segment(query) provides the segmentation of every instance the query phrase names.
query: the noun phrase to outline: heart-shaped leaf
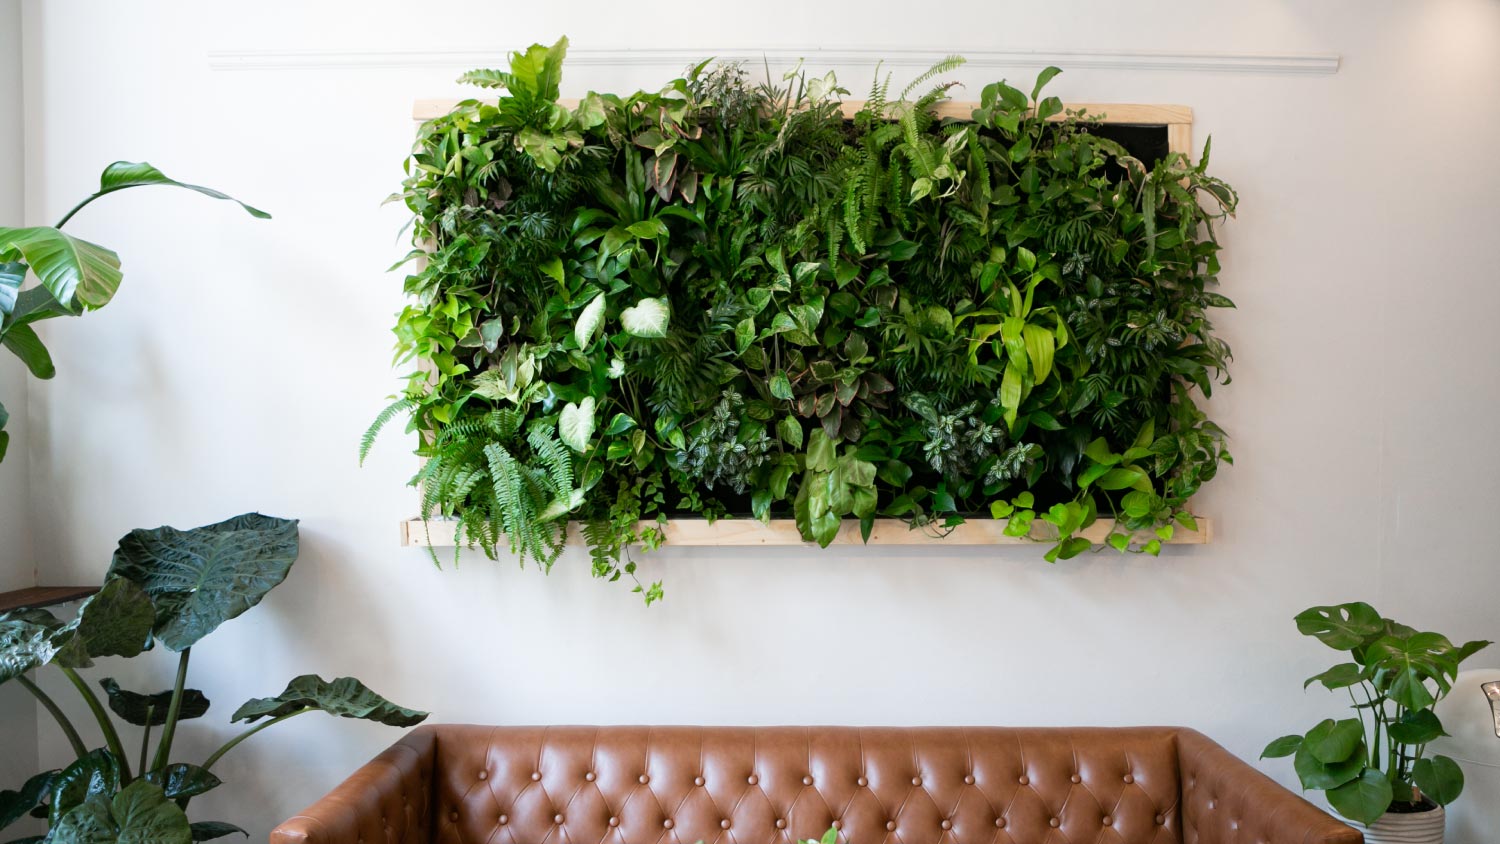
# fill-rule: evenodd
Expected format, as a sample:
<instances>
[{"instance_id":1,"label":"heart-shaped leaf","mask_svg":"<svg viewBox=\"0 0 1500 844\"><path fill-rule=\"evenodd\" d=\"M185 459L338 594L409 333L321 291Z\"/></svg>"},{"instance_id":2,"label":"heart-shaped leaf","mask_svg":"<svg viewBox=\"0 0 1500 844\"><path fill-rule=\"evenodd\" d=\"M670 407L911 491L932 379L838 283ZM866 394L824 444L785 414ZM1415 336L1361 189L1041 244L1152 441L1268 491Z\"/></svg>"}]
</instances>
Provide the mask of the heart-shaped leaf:
<instances>
[{"instance_id":1,"label":"heart-shaped leaf","mask_svg":"<svg viewBox=\"0 0 1500 844\"><path fill-rule=\"evenodd\" d=\"M121 777L120 764L108 750L96 749L75 761L53 778L49 803L49 825L55 830L64 816L92 797L103 796L106 800L120 789Z\"/></svg>"},{"instance_id":2,"label":"heart-shaped leaf","mask_svg":"<svg viewBox=\"0 0 1500 844\"><path fill-rule=\"evenodd\" d=\"M573 450L582 453L588 450L595 427L595 417L596 401L593 396L585 396L580 404L567 403L559 414L558 427L559 438Z\"/></svg>"},{"instance_id":3,"label":"heart-shaped leaf","mask_svg":"<svg viewBox=\"0 0 1500 844\"><path fill-rule=\"evenodd\" d=\"M189 647L224 623L259 603L267 592L283 581L299 553L298 521L250 513L213 524L184 531L169 527L133 531L121 540L108 574L137 581L154 600L157 608L156 635L169 648L177 652Z\"/></svg>"},{"instance_id":4,"label":"heart-shaped leaf","mask_svg":"<svg viewBox=\"0 0 1500 844\"><path fill-rule=\"evenodd\" d=\"M1306 738L1294 755L1294 768L1302 784L1305 789L1331 789L1342 785L1358 777L1364 766L1362 754L1357 753L1350 755L1347 759L1332 763L1323 762L1313 755ZM1326 726L1331 729L1333 722L1329 718L1313 730Z\"/></svg>"},{"instance_id":5,"label":"heart-shaped leaf","mask_svg":"<svg viewBox=\"0 0 1500 844\"><path fill-rule=\"evenodd\" d=\"M1415 745L1426 744L1446 734L1438 716L1430 708L1420 710L1410 711L1398 721L1389 725L1388 732L1391 739L1402 744Z\"/></svg>"},{"instance_id":6,"label":"heart-shaped leaf","mask_svg":"<svg viewBox=\"0 0 1500 844\"><path fill-rule=\"evenodd\" d=\"M261 219L270 219L270 215L217 190L203 186L179 182L170 178L149 163L117 161L107 166L101 176L101 186L96 196L128 188L155 185L176 187L194 191L207 196L236 203L252 216Z\"/></svg>"},{"instance_id":7,"label":"heart-shaped leaf","mask_svg":"<svg viewBox=\"0 0 1500 844\"><path fill-rule=\"evenodd\" d=\"M1367 768L1356 778L1327 792L1329 802L1341 815L1367 825L1372 824L1384 814L1392 802L1393 790L1390 780L1379 769Z\"/></svg>"},{"instance_id":8,"label":"heart-shaped leaf","mask_svg":"<svg viewBox=\"0 0 1500 844\"><path fill-rule=\"evenodd\" d=\"M13 250L21 255L44 286L58 302L70 307L76 302L88 308L98 308L108 303L117 290L122 279L119 256L113 251L50 227L30 227L26 228L0 228L0 252Z\"/></svg>"},{"instance_id":9,"label":"heart-shaped leaf","mask_svg":"<svg viewBox=\"0 0 1500 844\"><path fill-rule=\"evenodd\" d=\"M1335 722L1324 721L1312 729L1306 736L1302 745L1319 761L1328 764L1340 763L1348 759L1361 748L1363 737L1363 729L1360 721L1356 719L1346 719Z\"/></svg>"},{"instance_id":10,"label":"heart-shaped leaf","mask_svg":"<svg viewBox=\"0 0 1500 844\"><path fill-rule=\"evenodd\" d=\"M1456 800L1463 790L1464 784L1464 773L1456 762L1449 757L1439 755L1418 760L1412 768L1413 781L1424 794L1440 805L1446 806Z\"/></svg>"},{"instance_id":11,"label":"heart-shaped leaf","mask_svg":"<svg viewBox=\"0 0 1500 844\"><path fill-rule=\"evenodd\" d=\"M620 316L622 326L627 333L635 337L650 338L665 337L670 321L670 307L666 298L645 298L635 305L624 309Z\"/></svg>"},{"instance_id":12,"label":"heart-shaped leaf","mask_svg":"<svg viewBox=\"0 0 1500 844\"><path fill-rule=\"evenodd\" d=\"M113 678L105 678L99 681L106 693L110 709L126 722L136 726L159 726L165 724L173 692L168 690L148 695L122 689ZM200 690L185 688L178 716L179 721L202 717L210 707L210 702Z\"/></svg>"},{"instance_id":13,"label":"heart-shaped leaf","mask_svg":"<svg viewBox=\"0 0 1500 844\"><path fill-rule=\"evenodd\" d=\"M303 709L312 708L342 717L369 720L391 726L409 727L426 720L428 713L404 708L390 702L371 690L355 678L345 677L328 682L315 675L302 675L291 681L283 693L273 698L260 698L247 701L232 715L232 721L252 723L263 717L273 718Z\"/></svg>"},{"instance_id":14,"label":"heart-shaped leaf","mask_svg":"<svg viewBox=\"0 0 1500 844\"><path fill-rule=\"evenodd\" d=\"M168 799L159 786L145 780L137 780L112 797L97 793L68 813L51 831L52 844L192 844L191 826L184 812Z\"/></svg>"},{"instance_id":15,"label":"heart-shaped leaf","mask_svg":"<svg viewBox=\"0 0 1500 844\"><path fill-rule=\"evenodd\" d=\"M1380 614L1369 605L1361 602L1354 602L1342 605L1314 607L1298 614L1295 618L1299 632L1317 638L1332 649L1348 651L1360 646L1368 638L1383 633L1384 627Z\"/></svg>"}]
</instances>

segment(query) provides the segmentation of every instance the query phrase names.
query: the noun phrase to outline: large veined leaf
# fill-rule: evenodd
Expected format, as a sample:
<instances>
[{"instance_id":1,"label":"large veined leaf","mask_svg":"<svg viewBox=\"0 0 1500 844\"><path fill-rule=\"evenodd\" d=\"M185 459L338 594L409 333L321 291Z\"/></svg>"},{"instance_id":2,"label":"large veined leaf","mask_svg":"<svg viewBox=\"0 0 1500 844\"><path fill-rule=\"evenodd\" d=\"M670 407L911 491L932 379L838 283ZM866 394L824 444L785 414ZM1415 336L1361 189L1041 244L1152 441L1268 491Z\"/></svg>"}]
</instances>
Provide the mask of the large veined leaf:
<instances>
[{"instance_id":1,"label":"large veined leaf","mask_svg":"<svg viewBox=\"0 0 1500 844\"><path fill-rule=\"evenodd\" d=\"M266 593L283 581L299 553L298 520L280 519L252 512L214 524L183 531L169 527L131 531L120 542L108 574L125 577L139 583L154 600L157 608L156 635L171 650L181 651L260 602Z\"/></svg>"},{"instance_id":2,"label":"large veined leaf","mask_svg":"<svg viewBox=\"0 0 1500 844\"><path fill-rule=\"evenodd\" d=\"M192 822L191 827L191 835L194 842L211 840L235 833L238 833L248 838L248 833L238 826L225 822Z\"/></svg>"},{"instance_id":3,"label":"large veined leaf","mask_svg":"<svg viewBox=\"0 0 1500 844\"><path fill-rule=\"evenodd\" d=\"M179 182L170 178L149 163L119 161L108 165L102 174L100 189L94 197L128 188L150 186L172 186L194 191L207 196L236 203L252 216L261 219L271 219L269 214L217 190L203 186Z\"/></svg>"},{"instance_id":4,"label":"large veined leaf","mask_svg":"<svg viewBox=\"0 0 1500 844\"><path fill-rule=\"evenodd\" d=\"M635 305L624 309L620 316L622 326L627 333L633 336L647 338L659 338L665 336L670 322L670 309L666 298L645 298Z\"/></svg>"},{"instance_id":5,"label":"large veined leaf","mask_svg":"<svg viewBox=\"0 0 1500 844\"><path fill-rule=\"evenodd\" d=\"M49 352L31 325L22 324L9 327L0 338L0 343L18 357L35 378L50 379L55 376L55 368Z\"/></svg>"},{"instance_id":6,"label":"large veined leaf","mask_svg":"<svg viewBox=\"0 0 1500 844\"><path fill-rule=\"evenodd\" d=\"M1303 745L1317 760L1326 764L1340 763L1346 761L1361 748L1363 737L1363 728L1359 719L1346 719L1333 722L1325 720L1307 733Z\"/></svg>"},{"instance_id":7,"label":"large veined leaf","mask_svg":"<svg viewBox=\"0 0 1500 844\"><path fill-rule=\"evenodd\" d=\"M118 254L104 247L73 237L53 227L30 227L26 228L0 228L0 251L13 250L22 256L44 286L57 301L65 306L73 306L75 302L87 308L98 308L108 303L118 289L122 276Z\"/></svg>"},{"instance_id":8,"label":"large veined leaf","mask_svg":"<svg viewBox=\"0 0 1500 844\"><path fill-rule=\"evenodd\" d=\"M1314 607L1298 614L1295 619L1299 632L1317 638L1326 645L1337 650L1352 650L1362 644L1367 638L1381 633L1385 628L1378 612L1369 605L1361 602L1354 602L1342 605Z\"/></svg>"},{"instance_id":9,"label":"large veined leaf","mask_svg":"<svg viewBox=\"0 0 1500 844\"><path fill-rule=\"evenodd\" d=\"M0 317L7 316L13 312L23 282L28 269L25 263L10 261L0 261Z\"/></svg>"},{"instance_id":10,"label":"large veined leaf","mask_svg":"<svg viewBox=\"0 0 1500 844\"><path fill-rule=\"evenodd\" d=\"M183 763L170 764L159 770L149 772L144 776L147 780L161 787L168 798L172 799L189 798L203 794L221 785L222 781L210 771L199 766Z\"/></svg>"},{"instance_id":11,"label":"large veined leaf","mask_svg":"<svg viewBox=\"0 0 1500 844\"><path fill-rule=\"evenodd\" d=\"M5 828L28 814L41 803L43 797L50 793L52 780L59 772L54 770L37 774L28 779L18 791L6 790L0 792L0 830Z\"/></svg>"},{"instance_id":12,"label":"large veined leaf","mask_svg":"<svg viewBox=\"0 0 1500 844\"><path fill-rule=\"evenodd\" d=\"M155 610L152 600L142 587L129 579L115 577L107 579L103 587L81 605L77 616L55 634L60 644L60 654L72 655L79 646L86 658L112 656L133 657L145 650L149 644L155 617ZM60 641L70 634L72 639Z\"/></svg>"},{"instance_id":13,"label":"large veined leaf","mask_svg":"<svg viewBox=\"0 0 1500 844\"><path fill-rule=\"evenodd\" d=\"M1446 692L1449 684L1444 675L1450 662L1451 643L1443 636L1433 633L1417 633L1407 637L1385 636L1368 648L1367 657L1379 670L1376 681L1394 701L1411 710L1425 709L1435 702L1436 696L1427 684L1431 681L1437 685L1440 691Z\"/></svg>"},{"instance_id":14,"label":"large veined leaf","mask_svg":"<svg viewBox=\"0 0 1500 844\"><path fill-rule=\"evenodd\" d=\"M62 623L45 610L33 610L16 611L0 615L0 685L26 672L50 662L58 649L52 636Z\"/></svg>"},{"instance_id":15,"label":"large veined leaf","mask_svg":"<svg viewBox=\"0 0 1500 844\"><path fill-rule=\"evenodd\" d=\"M183 811L170 801L159 786L143 779L132 783L111 798L103 794L94 795L64 816L51 832L51 844L192 844L190 823Z\"/></svg>"},{"instance_id":16,"label":"large veined leaf","mask_svg":"<svg viewBox=\"0 0 1500 844\"><path fill-rule=\"evenodd\" d=\"M165 724L173 692L168 690L153 694L143 694L123 689L113 678L105 678L99 681L107 696L109 708L123 720L135 726L159 726ZM210 702L202 692L195 689L185 688L179 710L178 720L186 720L202 717L210 707Z\"/></svg>"},{"instance_id":17,"label":"large veined leaf","mask_svg":"<svg viewBox=\"0 0 1500 844\"><path fill-rule=\"evenodd\" d=\"M55 830L64 816L91 798L98 796L109 797L119 790L121 782L121 772L118 760L107 750L97 749L74 761L52 779L49 803L49 824Z\"/></svg>"},{"instance_id":18,"label":"large veined leaf","mask_svg":"<svg viewBox=\"0 0 1500 844\"><path fill-rule=\"evenodd\" d=\"M395 727L410 727L428 718L428 713L404 708L392 703L371 690L355 678L345 677L329 682L315 675L302 675L291 681L284 692L275 697L252 699L241 706L232 717L231 721L252 723L263 717L273 718L303 709L312 708L342 717L369 720Z\"/></svg>"},{"instance_id":19,"label":"large veined leaf","mask_svg":"<svg viewBox=\"0 0 1500 844\"><path fill-rule=\"evenodd\" d=\"M559 438L572 449L581 453L587 451L595 428L596 402L594 396L585 396L580 404L567 403L560 413L558 422Z\"/></svg>"}]
</instances>

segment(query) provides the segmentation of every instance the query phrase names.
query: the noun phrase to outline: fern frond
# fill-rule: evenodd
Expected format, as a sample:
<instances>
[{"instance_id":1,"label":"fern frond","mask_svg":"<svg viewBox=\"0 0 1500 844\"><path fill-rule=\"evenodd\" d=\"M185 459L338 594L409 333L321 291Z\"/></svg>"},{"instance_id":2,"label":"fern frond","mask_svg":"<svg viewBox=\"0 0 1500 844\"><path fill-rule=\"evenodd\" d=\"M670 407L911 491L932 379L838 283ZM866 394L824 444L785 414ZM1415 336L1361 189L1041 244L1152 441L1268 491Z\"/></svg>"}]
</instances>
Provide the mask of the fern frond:
<instances>
[{"instance_id":1,"label":"fern frond","mask_svg":"<svg viewBox=\"0 0 1500 844\"><path fill-rule=\"evenodd\" d=\"M416 407L419 403L408 395L383 408L361 437L359 453L359 461L362 465L380 432L387 424L399 414Z\"/></svg>"}]
</instances>

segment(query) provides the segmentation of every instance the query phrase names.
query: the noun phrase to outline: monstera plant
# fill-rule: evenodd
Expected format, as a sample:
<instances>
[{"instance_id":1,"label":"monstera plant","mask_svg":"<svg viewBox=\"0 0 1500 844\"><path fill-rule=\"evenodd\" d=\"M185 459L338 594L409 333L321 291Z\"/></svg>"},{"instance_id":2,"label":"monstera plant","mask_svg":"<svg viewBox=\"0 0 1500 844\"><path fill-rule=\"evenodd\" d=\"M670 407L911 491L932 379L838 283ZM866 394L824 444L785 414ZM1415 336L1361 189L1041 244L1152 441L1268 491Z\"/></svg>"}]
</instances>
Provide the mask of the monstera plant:
<instances>
[{"instance_id":1,"label":"monstera plant","mask_svg":"<svg viewBox=\"0 0 1500 844\"><path fill-rule=\"evenodd\" d=\"M55 226L14 228L0 227L0 344L19 357L35 377L49 380L56 373L50 354L33 327L36 322L60 316L75 316L105 306L114 296L122 280L121 263L116 252L61 230L83 208L102 196L135 187L166 186L184 188L215 198L237 202L252 216L267 220L270 215L214 189L175 181L147 162L121 162L110 164L101 175L100 188L68 211ZM9 415L0 402L0 461L4 458L10 436L4 430ZM39 283L22 291L28 272L34 273Z\"/></svg>"},{"instance_id":2,"label":"monstera plant","mask_svg":"<svg viewBox=\"0 0 1500 844\"><path fill-rule=\"evenodd\" d=\"M173 761L174 740L180 722L204 716L211 704L207 696L186 684L192 646L223 624L250 609L285 578L300 552L297 521L251 513L187 531L167 527L132 531L121 540L102 588L66 623L45 610L29 609L0 615L0 684L14 680L34 695L60 726L77 758L69 766L33 775L16 791L0 791L0 830L28 815L47 819L48 834L14 843L97 844L122 840L137 844L188 844L244 831L228 822L190 822L185 812L191 799L222 784L211 768L228 752L264 728L313 710L405 728L423 721L428 714L395 705L351 677L327 681L313 675L297 676L278 696L248 700L231 716L231 722L252 724L197 764ZM112 677L99 679L103 700L78 673L99 657L134 657L158 644L180 656L173 688L149 694L123 689ZM105 746L92 749L58 704L27 673L49 666L58 670L82 698L96 721ZM139 729L138 749L132 754L105 705L120 720Z\"/></svg>"}]
</instances>

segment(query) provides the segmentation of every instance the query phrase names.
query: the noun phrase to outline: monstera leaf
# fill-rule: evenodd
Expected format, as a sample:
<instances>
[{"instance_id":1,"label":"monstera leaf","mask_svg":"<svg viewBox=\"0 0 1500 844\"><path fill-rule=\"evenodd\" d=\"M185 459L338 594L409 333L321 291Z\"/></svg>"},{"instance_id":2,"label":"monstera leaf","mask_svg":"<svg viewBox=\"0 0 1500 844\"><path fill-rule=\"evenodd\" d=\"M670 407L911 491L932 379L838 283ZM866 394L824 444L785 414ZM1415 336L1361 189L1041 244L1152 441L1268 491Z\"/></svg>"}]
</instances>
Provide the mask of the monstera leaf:
<instances>
[{"instance_id":1,"label":"monstera leaf","mask_svg":"<svg viewBox=\"0 0 1500 844\"><path fill-rule=\"evenodd\" d=\"M1314 607L1298 614L1295 618L1298 629L1302 634L1315 637L1331 648L1346 651L1355 649L1384 630L1384 622L1377 611L1367 603L1353 602L1344 605Z\"/></svg>"},{"instance_id":2,"label":"monstera leaf","mask_svg":"<svg viewBox=\"0 0 1500 844\"><path fill-rule=\"evenodd\" d=\"M56 653L57 648L52 636L61 625L58 619L44 610L33 609L17 611L0 615L0 685L35 668L48 664Z\"/></svg>"},{"instance_id":3,"label":"monstera leaf","mask_svg":"<svg viewBox=\"0 0 1500 844\"><path fill-rule=\"evenodd\" d=\"M95 794L65 815L51 832L52 844L192 844L191 826L184 812L168 799L161 787L145 780L138 780L111 797L104 794Z\"/></svg>"},{"instance_id":4,"label":"monstera leaf","mask_svg":"<svg viewBox=\"0 0 1500 844\"><path fill-rule=\"evenodd\" d=\"M87 308L98 308L108 303L117 290L122 278L119 257L115 252L102 246L74 237L52 227L30 227L26 228L0 228L0 251L11 251L20 255L30 267L42 284L58 302L71 306L76 302Z\"/></svg>"},{"instance_id":5,"label":"monstera leaf","mask_svg":"<svg viewBox=\"0 0 1500 844\"><path fill-rule=\"evenodd\" d=\"M191 190L210 197L236 203L252 216L261 219L271 219L269 214L212 188L179 182L170 178L149 163L119 161L109 165L102 173L100 190L90 197L86 202L105 194L128 188L147 186L170 186Z\"/></svg>"},{"instance_id":6,"label":"monstera leaf","mask_svg":"<svg viewBox=\"0 0 1500 844\"><path fill-rule=\"evenodd\" d=\"M283 581L299 553L297 521L250 513L221 522L185 531L169 527L132 531L121 540L109 573L137 581L156 602L156 636L169 648L177 652L188 648L222 624L258 604L267 592Z\"/></svg>"},{"instance_id":7,"label":"monstera leaf","mask_svg":"<svg viewBox=\"0 0 1500 844\"><path fill-rule=\"evenodd\" d=\"M395 705L371 690L355 678L345 677L328 682L315 675L302 675L291 681L284 692L277 697L252 699L241 706L233 715L232 721L251 723L263 717L274 718L301 710L315 709L342 717L369 720L391 726L410 727L428 718L428 714Z\"/></svg>"},{"instance_id":8,"label":"monstera leaf","mask_svg":"<svg viewBox=\"0 0 1500 844\"><path fill-rule=\"evenodd\" d=\"M26 781L19 791L4 790L0 792L0 830L25 816L40 804L43 797L50 793L52 780L59 772L54 770L37 774Z\"/></svg>"},{"instance_id":9,"label":"monstera leaf","mask_svg":"<svg viewBox=\"0 0 1500 844\"><path fill-rule=\"evenodd\" d=\"M123 720L135 726L160 726L166 722L173 692L169 690L149 695L122 689L113 678L105 678L99 681L107 696L110 709ZM184 720L198 718L204 715L210 707L210 702L200 690L185 688L177 719Z\"/></svg>"}]
</instances>

